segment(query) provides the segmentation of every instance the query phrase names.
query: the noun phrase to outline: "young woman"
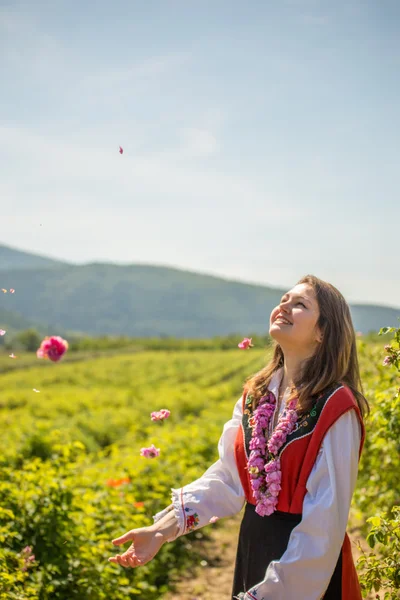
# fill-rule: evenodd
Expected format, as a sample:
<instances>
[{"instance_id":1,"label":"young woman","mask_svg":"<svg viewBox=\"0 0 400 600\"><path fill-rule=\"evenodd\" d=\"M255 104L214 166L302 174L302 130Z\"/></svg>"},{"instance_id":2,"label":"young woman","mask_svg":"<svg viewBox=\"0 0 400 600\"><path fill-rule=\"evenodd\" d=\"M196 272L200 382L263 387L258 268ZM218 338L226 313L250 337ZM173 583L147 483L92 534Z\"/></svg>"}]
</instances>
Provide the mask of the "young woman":
<instances>
[{"instance_id":1,"label":"young woman","mask_svg":"<svg viewBox=\"0 0 400 600\"><path fill-rule=\"evenodd\" d=\"M360 600L361 594L346 530L349 510L358 472L358 463L364 439L363 418L369 407L362 394L354 331L348 305L335 287L313 276L306 276L282 298L270 317L270 334L275 341L273 357L268 365L246 382L243 395L236 404L232 419L226 423L219 444L219 460L196 481L172 492L172 504L154 517L154 525L130 531L112 542L117 545L133 541L127 551L108 560L126 567L143 565L154 557L164 542L173 540L218 518L230 516L245 508L239 536L232 597L247 600ZM220 597L216 586L215 597Z\"/></svg>"}]
</instances>

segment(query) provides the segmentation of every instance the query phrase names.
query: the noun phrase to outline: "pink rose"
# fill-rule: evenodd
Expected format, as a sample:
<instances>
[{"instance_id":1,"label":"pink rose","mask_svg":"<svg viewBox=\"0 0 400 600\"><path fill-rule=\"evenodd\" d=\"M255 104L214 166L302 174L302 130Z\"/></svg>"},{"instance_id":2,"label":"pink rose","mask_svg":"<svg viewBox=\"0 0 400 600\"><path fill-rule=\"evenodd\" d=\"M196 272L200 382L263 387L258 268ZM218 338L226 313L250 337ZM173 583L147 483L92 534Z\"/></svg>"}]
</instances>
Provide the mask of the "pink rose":
<instances>
[{"instance_id":1,"label":"pink rose","mask_svg":"<svg viewBox=\"0 0 400 600\"><path fill-rule=\"evenodd\" d=\"M167 409L162 409L159 411L155 411L151 413L151 420L154 421L158 421L163 420L169 417L170 415L170 411Z\"/></svg>"},{"instance_id":2,"label":"pink rose","mask_svg":"<svg viewBox=\"0 0 400 600\"><path fill-rule=\"evenodd\" d=\"M38 358L47 358L54 362L59 361L68 348L68 342L60 337L58 336L54 336L50 337L45 337L36 353Z\"/></svg>"},{"instance_id":3,"label":"pink rose","mask_svg":"<svg viewBox=\"0 0 400 600\"><path fill-rule=\"evenodd\" d=\"M267 473L266 477L266 481L271 484L276 482L279 483L280 483L281 479L281 473L276 471L275 472L269 473Z\"/></svg>"},{"instance_id":4,"label":"pink rose","mask_svg":"<svg viewBox=\"0 0 400 600\"><path fill-rule=\"evenodd\" d=\"M159 456L160 454L160 449L158 449L152 444L151 446L146 448L142 448L140 452L140 455L146 458L154 458Z\"/></svg>"},{"instance_id":5,"label":"pink rose","mask_svg":"<svg viewBox=\"0 0 400 600\"><path fill-rule=\"evenodd\" d=\"M271 495L272 496L277 497L281 488L280 484L278 483L272 483L268 486L268 490Z\"/></svg>"},{"instance_id":6,"label":"pink rose","mask_svg":"<svg viewBox=\"0 0 400 600\"><path fill-rule=\"evenodd\" d=\"M263 498L261 502L259 502L256 508L256 512L261 516L267 516L271 515L274 511L277 503L276 499L272 497L266 497L268 498Z\"/></svg>"},{"instance_id":7,"label":"pink rose","mask_svg":"<svg viewBox=\"0 0 400 600\"><path fill-rule=\"evenodd\" d=\"M261 478L259 476L258 478L253 480L252 483L252 487L254 491L258 491L263 484L263 482Z\"/></svg>"},{"instance_id":8,"label":"pink rose","mask_svg":"<svg viewBox=\"0 0 400 600\"><path fill-rule=\"evenodd\" d=\"M249 466L254 467L255 467L260 470L263 468L264 464L264 460L260 457L253 457L255 458L250 457L249 462Z\"/></svg>"},{"instance_id":9,"label":"pink rose","mask_svg":"<svg viewBox=\"0 0 400 600\"><path fill-rule=\"evenodd\" d=\"M252 342L252 338L245 338L238 344L238 348L243 349L248 349L251 347L253 347Z\"/></svg>"},{"instance_id":10,"label":"pink rose","mask_svg":"<svg viewBox=\"0 0 400 600\"><path fill-rule=\"evenodd\" d=\"M266 444L266 440L262 437L255 437L257 438L253 438L250 442L249 447L252 450L260 449L265 452Z\"/></svg>"},{"instance_id":11,"label":"pink rose","mask_svg":"<svg viewBox=\"0 0 400 600\"><path fill-rule=\"evenodd\" d=\"M271 460L265 467L265 472L269 473L275 471L280 470L280 460L278 459L274 460Z\"/></svg>"},{"instance_id":12,"label":"pink rose","mask_svg":"<svg viewBox=\"0 0 400 600\"><path fill-rule=\"evenodd\" d=\"M260 416L259 420L258 421L259 424L262 429L266 429L269 423L269 418L266 416Z\"/></svg>"}]
</instances>

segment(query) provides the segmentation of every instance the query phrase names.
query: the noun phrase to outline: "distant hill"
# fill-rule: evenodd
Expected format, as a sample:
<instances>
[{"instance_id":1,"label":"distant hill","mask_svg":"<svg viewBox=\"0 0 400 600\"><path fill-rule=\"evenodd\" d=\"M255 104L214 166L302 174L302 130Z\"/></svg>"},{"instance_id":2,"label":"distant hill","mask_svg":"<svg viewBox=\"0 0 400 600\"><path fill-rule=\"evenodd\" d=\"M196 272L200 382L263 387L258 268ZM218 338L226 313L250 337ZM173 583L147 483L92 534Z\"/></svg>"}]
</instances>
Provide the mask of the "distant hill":
<instances>
[{"instance_id":1,"label":"distant hill","mask_svg":"<svg viewBox=\"0 0 400 600\"><path fill-rule=\"evenodd\" d=\"M22 315L14 311L7 310L0 308L0 329L4 329L8 332L6 338L2 338L2 341L12 335L20 331L32 328L37 330L39 333L46 332L47 326L32 321L26 318Z\"/></svg>"},{"instance_id":2,"label":"distant hill","mask_svg":"<svg viewBox=\"0 0 400 600\"><path fill-rule=\"evenodd\" d=\"M207 337L232 333L243 335L254 333L264 334L268 329L270 311L278 302L284 290L258 285L252 285L166 267L139 265L126 266L100 263L81 265L63 264L49 261L43 268L26 267L3 269L0 273L0 287L16 289L15 294L0 295L0 307L19 312L25 318L37 322L52 324L52 330L81 331L96 335L104 334L138 336ZM355 329L366 333L384 326L398 324L399 309L358 304L352 307ZM32 254L29 266L35 262Z\"/></svg>"},{"instance_id":3,"label":"distant hill","mask_svg":"<svg viewBox=\"0 0 400 600\"><path fill-rule=\"evenodd\" d=\"M400 327L400 309L385 307L377 305L354 304L350 306L353 320L356 330L365 333L372 331L379 331L380 328L387 326L391 326Z\"/></svg>"},{"instance_id":4,"label":"distant hill","mask_svg":"<svg viewBox=\"0 0 400 600\"><path fill-rule=\"evenodd\" d=\"M67 263L27 252L11 248L0 244L0 271L14 269L32 269L59 266Z\"/></svg>"}]
</instances>

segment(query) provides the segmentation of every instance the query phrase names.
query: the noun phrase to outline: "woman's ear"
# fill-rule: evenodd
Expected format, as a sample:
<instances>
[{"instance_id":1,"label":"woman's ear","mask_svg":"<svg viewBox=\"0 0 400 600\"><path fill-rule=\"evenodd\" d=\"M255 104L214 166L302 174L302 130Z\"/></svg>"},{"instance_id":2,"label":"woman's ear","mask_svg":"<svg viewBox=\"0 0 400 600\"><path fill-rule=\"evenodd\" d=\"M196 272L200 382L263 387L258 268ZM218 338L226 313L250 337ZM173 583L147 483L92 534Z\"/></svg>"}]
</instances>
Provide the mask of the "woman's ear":
<instances>
[{"instance_id":1,"label":"woman's ear","mask_svg":"<svg viewBox=\"0 0 400 600\"><path fill-rule=\"evenodd\" d=\"M317 327L316 339L317 343L322 343L323 339L323 333L319 327Z\"/></svg>"}]
</instances>

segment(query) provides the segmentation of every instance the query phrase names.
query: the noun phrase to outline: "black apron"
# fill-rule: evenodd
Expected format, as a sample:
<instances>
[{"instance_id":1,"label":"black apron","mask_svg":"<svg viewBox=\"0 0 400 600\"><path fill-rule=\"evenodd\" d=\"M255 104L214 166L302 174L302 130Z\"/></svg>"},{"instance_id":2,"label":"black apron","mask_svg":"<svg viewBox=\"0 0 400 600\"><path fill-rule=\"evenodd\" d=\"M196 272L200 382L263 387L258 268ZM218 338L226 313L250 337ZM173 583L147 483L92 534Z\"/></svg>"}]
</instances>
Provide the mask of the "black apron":
<instances>
[{"instance_id":1,"label":"black apron","mask_svg":"<svg viewBox=\"0 0 400 600\"><path fill-rule=\"evenodd\" d=\"M291 532L300 522L303 515L276 511L269 516L262 517L256 513L254 505L247 503L240 528L233 583L232 598L242 592L246 592L258 583L264 580L269 563L274 560L280 560L287 548ZM327 590L322 600L342 600L342 566L340 553L339 559ZM299 590L298 600L309 600L301 596L301 590Z\"/></svg>"}]
</instances>

